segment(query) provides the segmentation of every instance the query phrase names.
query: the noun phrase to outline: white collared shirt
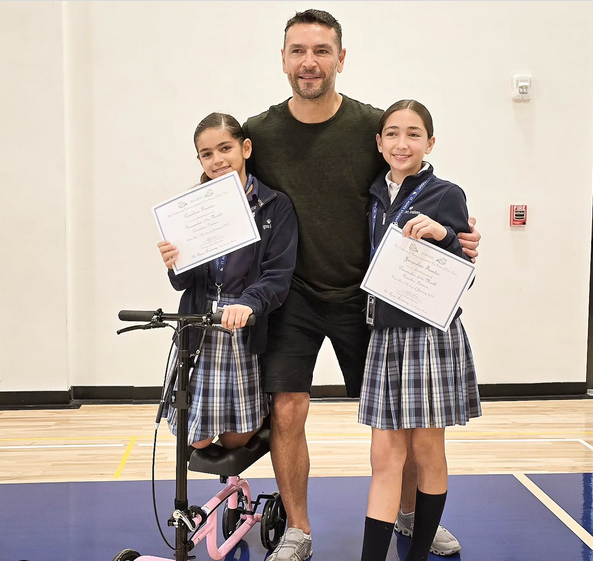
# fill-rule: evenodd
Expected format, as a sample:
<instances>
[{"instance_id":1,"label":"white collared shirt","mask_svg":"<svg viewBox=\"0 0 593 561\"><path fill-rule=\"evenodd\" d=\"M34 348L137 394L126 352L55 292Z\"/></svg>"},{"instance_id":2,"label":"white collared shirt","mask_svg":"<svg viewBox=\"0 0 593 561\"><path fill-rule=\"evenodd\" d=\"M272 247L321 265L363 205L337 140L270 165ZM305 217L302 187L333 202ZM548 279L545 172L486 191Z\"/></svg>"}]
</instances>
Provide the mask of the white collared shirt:
<instances>
[{"instance_id":1,"label":"white collared shirt","mask_svg":"<svg viewBox=\"0 0 593 561\"><path fill-rule=\"evenodd\" d=\"M387 185L390 198L390 203L393 203L401 187L401 184L398 184L392 181L391 177L392 177L390 169L385 177L385 180ZM428 162L424 162L422 169L417 173L420 173L428 169L430 164Z\"/></svg>"}]
</instances>

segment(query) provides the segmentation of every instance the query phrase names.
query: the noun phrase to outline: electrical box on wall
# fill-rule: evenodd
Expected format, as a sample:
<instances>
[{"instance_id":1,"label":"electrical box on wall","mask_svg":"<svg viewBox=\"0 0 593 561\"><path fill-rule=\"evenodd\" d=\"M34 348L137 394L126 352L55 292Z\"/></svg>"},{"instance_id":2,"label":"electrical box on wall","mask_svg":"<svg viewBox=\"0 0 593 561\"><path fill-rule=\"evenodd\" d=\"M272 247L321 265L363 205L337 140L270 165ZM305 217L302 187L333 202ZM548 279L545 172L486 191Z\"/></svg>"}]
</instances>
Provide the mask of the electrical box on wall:
<instances>
[{"instance_id":1,"label":"electrical box on wall","mask_svg":"<svg viewBox=\"0 0 593 561\"><path fill-rule=\"evenodd\" d=\"M527 218L527 205L510 205L510 226L525 226Z\"/></svg>"},{"instance_id":2,"label":"electrical box on wall","mask_svg":"<svg viewBox=\"0 0 593 561\"><path fill-rule=\"evenodd\" d=\"M527 74L515 74L512 78L512 100L520 102L526 102L530 101L532 94L532 79L531 75Z\"/></svg>"}]
</instances>

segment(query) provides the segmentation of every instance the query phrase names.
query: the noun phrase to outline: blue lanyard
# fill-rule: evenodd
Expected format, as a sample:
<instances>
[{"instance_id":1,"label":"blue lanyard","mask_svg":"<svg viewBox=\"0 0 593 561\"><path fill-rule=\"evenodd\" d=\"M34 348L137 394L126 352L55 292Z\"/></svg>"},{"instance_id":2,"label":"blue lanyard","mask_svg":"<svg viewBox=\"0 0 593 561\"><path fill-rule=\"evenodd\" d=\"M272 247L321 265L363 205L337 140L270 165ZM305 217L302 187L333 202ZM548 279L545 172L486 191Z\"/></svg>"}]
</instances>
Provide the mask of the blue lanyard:
<instances>
[{"instance_id":1,"label":"blue lanyard","mask_svg":"<svg viewBox=\"0 0 593 561\"><path fill-rule=\"evenodd\" d=\"M410 194L394 218L392 222L398 225L400 219L421 192L432 179L433 175L431 174L429 178L427 179ZM371 248L371 260L374 255L376 250L375 239L375 230L378 211L379 200L377 197L373 203L372 214Z\"/></svg>"},{"instance_id":2,"label":"blue lanyard","mask_svg":"<svg viewBox=\"0 0 593 561\"><path fill-rule=\"evenodd\" d=\"M225 267L228 255L226 254L215 259L215 283L217 287L218 295L219 297L221 290L223 275L224 267ZM251 187L253 183L254 179L252 175L248 173L246 184L244 190L246 194Z\"/></svg>"}]
</instances>

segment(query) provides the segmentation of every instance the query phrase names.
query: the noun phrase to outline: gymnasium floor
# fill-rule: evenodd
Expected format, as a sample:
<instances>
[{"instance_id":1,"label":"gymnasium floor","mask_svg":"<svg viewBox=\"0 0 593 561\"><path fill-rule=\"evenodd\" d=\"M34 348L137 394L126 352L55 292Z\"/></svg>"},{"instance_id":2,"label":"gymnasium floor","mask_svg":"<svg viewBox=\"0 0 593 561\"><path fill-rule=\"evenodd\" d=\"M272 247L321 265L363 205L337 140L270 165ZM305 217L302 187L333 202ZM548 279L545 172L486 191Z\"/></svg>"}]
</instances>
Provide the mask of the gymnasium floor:
<instances>
[{"instance_id":1,"label":"gymnasium floor","mask_svg":"<svg viewBox=\"0 0 593 561\"><path fill-rule=\"evenodd\" d=\"M143 554L174 559L160 538L153 517L150 486L151 451L155 405L104 405L65 410L0 411L0 561L110 561L121 549L132 548ZM582 400L484 403L484 417L447 431L447 447L451 478L443 522L459 539L463 547L461 554L447 558L454 561L593 561L592 475L593 467L593 402ZM368 463L369 429L356 423L356 403L313 402L307 427L312 466L309 490L309 508L313 530L315 561L358 561L370 471ZM171 513L174 494L174 442L164 425L159 432L156 477L160 518L164 524ZM268 455L245 472L254 495L276 490ZM190 472L189 492L190 504L203 504L221 488L219 480ZM226 559L263 561L266 553L259 539L259 527L252 529L238 550ZM390 560L404 559L410 539L393 539ZM193 550L198 560L209 560L204 543Z\"/></svg>"}]
</instances>

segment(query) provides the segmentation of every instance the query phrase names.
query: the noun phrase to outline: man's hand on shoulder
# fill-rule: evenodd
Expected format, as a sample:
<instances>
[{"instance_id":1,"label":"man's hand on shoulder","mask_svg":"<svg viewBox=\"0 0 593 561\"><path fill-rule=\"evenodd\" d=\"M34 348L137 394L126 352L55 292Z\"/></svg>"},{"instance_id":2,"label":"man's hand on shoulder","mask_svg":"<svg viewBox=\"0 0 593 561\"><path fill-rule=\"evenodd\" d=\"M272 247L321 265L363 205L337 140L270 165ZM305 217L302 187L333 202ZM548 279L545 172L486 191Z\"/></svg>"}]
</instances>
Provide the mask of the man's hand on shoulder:
<instances>
[{"instance_id":1,"label":"man's hand on shoulder","mask_svg":"<svg viewBox=\"0 0 593 561\"><path fill-rule=\"evenodd\" d=\"M477 250L482 235L475 229L476 219L470 216L468 220L471 229L471 233L463 233L457 234L464 253L469 256L474 264L479 253Z\"/></svg>"}]
</instances>

